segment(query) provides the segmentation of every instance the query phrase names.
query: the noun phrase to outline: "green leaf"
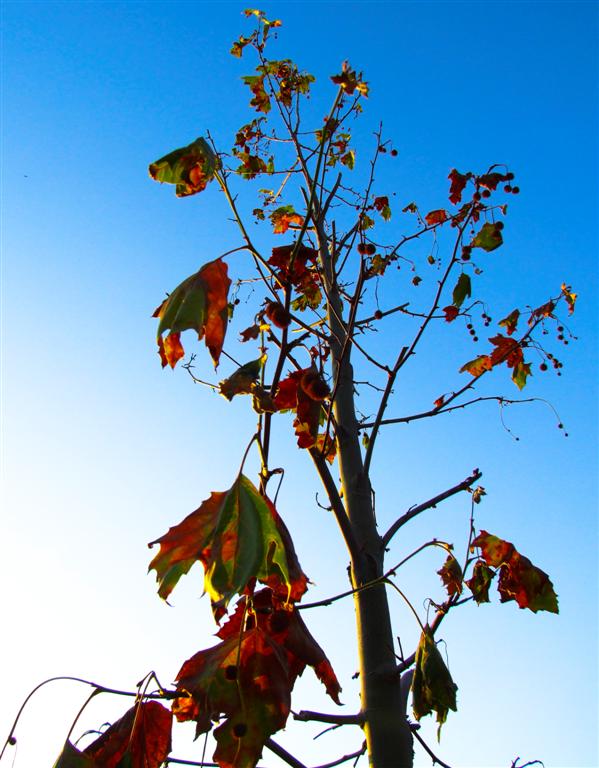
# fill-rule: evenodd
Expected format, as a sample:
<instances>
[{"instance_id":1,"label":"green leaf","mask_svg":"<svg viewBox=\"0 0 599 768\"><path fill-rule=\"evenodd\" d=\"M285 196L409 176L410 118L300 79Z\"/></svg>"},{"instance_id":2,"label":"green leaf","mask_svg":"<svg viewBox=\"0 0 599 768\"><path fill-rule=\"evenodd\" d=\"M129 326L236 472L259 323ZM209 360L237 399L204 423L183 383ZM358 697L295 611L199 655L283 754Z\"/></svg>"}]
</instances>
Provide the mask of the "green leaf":
<instances>
[{"instance_id":1,"label":"green leaf","mask_svg":"<svg viewBox=\"0 0 599 768\"><path fill-rule=\"evenodd\" d=\"M287 593L292 588L286 551L275 517L268 504L248 478L240 474L232 487L226 492L215 492L177 526L170 528L166 534L149 545L160 544L160 549L148 568L156 570L159 586L158 593L164 600L168 597L182 575L187 573L196 562L201 561L205 569L204 586L212 601L215 613L221 612L235 594L241 594L253 578L272 584L273 576Z\"/></svg>"},{"instance_id":2,"label":"green leaf","mask_svg":"<svg viewBox=\"0 0 599 768\"><path fill-rule=\"evenodd\" d=\"M78 749L71 744L68 740L65 744L61 753L54 765L53 768L96 768L95 762L90 758L81 753Z\"/></svg>"},{"instance_id":3,"label":"green leaf","mask_svg":"<svg viewBox=\"0 0 599 768\"><path fill-rule=\"evenodd\" d=\"M472 247L478 247L488 252L492 251L502 245L503 241L500 229L493 223L485 223L472 241L471 244Z\"/></svg>"},{"instance_id":4,"label":"green leaf","mask_svg":"<svg viewBox=\"0 0 599 768\"><path fill-rule=\"evenodd\" d=\"M489 593L489 588L493 578L495 577L495 572L481 560L475 563L472 577L465 582L473 594L474 599L478 605L490 602Z\"/></svg>"},{"instance_id":5,"label":"green leaf","mask_svg":"<svg viewBox=\"0 0 599 768\"><path fill-rule=\"evenodd\" d=\"M421 636L419 644L416 652L415 667L412 683L413 712L416 719L420 720L423 716L436 712L439 725L438 736L442 725L446 720L449 709L457 712L456 696L457 688L438 649L428 626L427 626Z\"/></svg>"},{"instance_id":6,"label":"green leaf","mask_svg":"<svg viewBox=\"0 0 599 768\"><path fill-rule=\"evenodd\" d=\"M219 392L230 401L235 395L242 394L251 394L254 383L258 380L265 358L261 357L240 367L228 378L220 382L219 387Z\"/></svg>"},{"instance_id":7,"label":"green leaf","mask_svg":"<svg viewBox=\"0 0 599 768\"><path fill-rule=\"evenodd\" d=\"M157 181L176 185L176 196L181 197L192 195L202 191L213 178L215 173L220 168L220 161L209 145L203 138L200 137L187 146L173 151L150 165L149 170L150 176Z\"/></svg>"},{"instance_id":8,"label":"green leaf","mask_svg":"<svg viewBox=\"0 0 599 768\"><path fill-rule=\"evenodd\" d=\"M465 299L466 298L470 298L471 294L471 281L469 275L462 272L453 291L453 305L459 309L462 305Z\"/></svg>"},{"instance_id":9,"label":"green leaf","mask_svg":"<svg viewBox=\"0 0 599 768\"><path fill-rule=\"evenodd\" d=\"M523 362L518 362L514 367L512 374L512 379L521 391L526 384L528 376L532 375L531 370L531 364Z\"/></svg>"},{"instance_id":10,"label":"green leaf","mask_svg":"<svg viewBox=\"0 0 599 768\"><path fill-rule=\"evenodd\" d=\"M227 266L220 258L204 265L199 271L182 282L155 311L153 316L160 319L157 332L157 339L163 367L168 364L173 368L184 353L178 335L185 330L195 330L200 341L203 337L216 366L220 358L228 321L228 290L231 283L227 273ZM163 343L162 336L167 330L171 331Z\"/></svg>"}]
</instances>

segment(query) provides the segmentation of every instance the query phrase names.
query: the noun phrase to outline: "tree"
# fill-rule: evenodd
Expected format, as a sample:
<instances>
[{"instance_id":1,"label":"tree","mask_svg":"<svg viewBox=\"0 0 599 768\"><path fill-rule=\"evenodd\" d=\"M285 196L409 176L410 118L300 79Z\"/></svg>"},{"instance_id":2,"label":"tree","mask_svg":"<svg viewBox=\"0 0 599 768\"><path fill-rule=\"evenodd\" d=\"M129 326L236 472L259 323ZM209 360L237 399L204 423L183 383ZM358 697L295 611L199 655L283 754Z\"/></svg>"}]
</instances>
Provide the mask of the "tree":
<instances>
[{"instance_id":1,"label":"tree","mask_svg":"<svg viewBox=\"0 0 599 768\"><path fill-rule=\"evenodd\" d=\"M509 369L515 386L522 390L532 369L525 357L535 351L559 373L561 362L545 349L538 337L555 323L559 342L569 335L556 316L560 306L573 311L576 296L567 285L538 308L509 312L483 353L461 366L461 379L422 411L388 419L385 412L401 375L417 362L414 354L436 325L455 327L462 322L477 341L473 320L480 312L484 326L492 324L487 305L471 299L481 259L502 245L505 203L495 203L498 194L518 194L510 169L497 165L482 173L450 172L450 205L423 214L413 202L402 211L416 223L407 235L387 234L393 213L388 191L376 189L375 169L395 152L380 128L362 189L345 178L355 165L350 126L368 92L368 84L347 64L332 80L337 87L332 106L320 129L306 133L302 111L313 80L288 61L271 61L264 55L267 38L279 24L253 11L258 29L233 45L235 56L248 47L259 57L256 73L245 78L258 116L238 131L232 153L222 153L208 135L150 165L153 178L176 185L180 197L199 193L215 182L222 190L241 233L242 245L207 263L178 286L157 309L159 352L163 365L174 368L184 355L180 334L193 329L204 340L216 366L220 361L228 325L237 317L227 265L234 259L238 290L252 279L267 299L256 307L255 322L242 332L243 343L259 347L216 385L196 377L193 359L185 367L195 380L216 389L227 398L250 396L258 420L229 491L216 491L191 515L153 543L161 546L152 561L163 599L196 561L202 562L221 642L184 663L175 692L159 691L158 698L174 698L173 710L180 720L196 720L198 733L211 729L215 714L227 715L215 731L218 744L215 758L221 765L254 766L265 744L283 754L271 738L289 716L291 687L306 665L312 665L335 701L340 689L329 661L307 629L300 612L309 606L303 599L308 585L270 489L281 472L272 457L272 433L278 421L285 430L284 411L292 411L298 446L308 454L321 479L352 563L348 592L330 599L353 598L357 610L362 712L348 718L329 716L329 721L362 726L373 766L411 765L414 727L406 718L407 688L411 688L415 718L436 712L440 726L456 705L455 686L434 638L448 611L466 602L486 603L490 583L497 578L501 599L534 610L557 611L557 601L549 577L505 541L475 527L473 514L465 557L458 560L450 543L431 539L400 562L385 563L386 550L407 522L451 496L469 492L473 510L484 494L478 469L453 487L410 509L385 532L376 525L370 470L381 427L441 415L491 399L503 406L514 401L501 395L477 394L495 369ZM427 547L443 548L445 561L439 572L448 593L429 624L423 623L419 647L407 657L396 647L386 595L401 565ZM142 692L133 710L81 755L68 745L57 765L104 765L129 760L160 764L169 751L170 714ZM262 190L252 216L285 242L266 254L254 244L235 190L236 179L275 179L274 189ZM368 346L375 331L401 318L401 340L392 363ZM366 386L376 388L378 403L372 419L356 415L355 393ZM262 467L255 485L242 473L250 450L259 452ZM403 255L412 243L433 242L433 251L421 264ZM411 278L398 302L393 271L407 265ZM269 121L274 114L280 125L272 134ZM430 268L435 277L421 278L421 270ZM419 296L429 284L428 302Z\"/></svg>"}]
</instances>

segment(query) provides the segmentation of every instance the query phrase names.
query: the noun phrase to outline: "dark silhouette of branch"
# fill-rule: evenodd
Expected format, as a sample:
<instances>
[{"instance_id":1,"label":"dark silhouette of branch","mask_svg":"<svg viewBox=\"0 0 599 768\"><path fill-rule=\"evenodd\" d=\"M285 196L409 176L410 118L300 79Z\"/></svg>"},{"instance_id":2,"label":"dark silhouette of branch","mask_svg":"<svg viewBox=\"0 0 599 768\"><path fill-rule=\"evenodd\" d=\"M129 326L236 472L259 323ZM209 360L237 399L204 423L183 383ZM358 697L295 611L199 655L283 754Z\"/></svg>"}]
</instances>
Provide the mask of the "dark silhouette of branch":
<instances>
[{"instance_id":1,"label":"dark silhouette of branch","mask_svg":"<svg viewBox=\"0 0 599 768\"><path fill-rule=\"evenodd\" d=\"M518 765L518 761L520 760L520 757L516 757L512 762L510 768L527 768L534 765L540 765L544 767L544 763L539 760L535 760L529 761L522 765Z\"/></svg>"},{"instance_id":2,"label":"dark silhouette of branch","mask_svg":"<svg viewBox=\"0 0 599 768\"><path fill-rule=\"evenodd\" d=\"M295 720L306 722L313 721L343 725L349 724L358 725L362 724L364 720L363 715L359 713L352 715L346 715L322 713L308 710L304 710L292 714Z\"/></svg>"},{"instance_id":3,"label":"dark silhouette of branch","mask_svg":"<svg viewBox=\"0 0 599 768\"><path fill-rule=\"evenodd\" d=\"M326 763L314 767L317 768L332 768L350 760L358 758L365 753L366 749L366 743L365 741L360 749L350 754L345 755L331 762Z\"/></svg>"},{"instance_id":4,"label":"dark silhouette of branch","mask_svg":"<svg viewBox=\"0 0 599 768\"><path fill-rule=\"evenodd\" d=\"M433 765L437 764L444 768L451 768L448 764L444 762L439 758L433 752L428 746L417 731L418 726L412 726L412 733L413 735L429 755L433 761Z\"/></svg>"},{"instance_id":5,"label":"dark silhouette of branch","mask_svg":"<svg viewBox=\"0 0 599 768\"><path fill-rule=\"evenodd\" d=\"M469 489L475 482L481 478L482 474L478 469L475 469L470 476L453 487L421 504L411 508L391 525L387 532L382 536L382 546L385 548L397 531L410 520L422 512L432 507L458 493Z\"/></svg>"},{"instance_id":6,"label":"dark silhouette of branch","mask_svg":"<svg viewBox=\"0 0 599 768\"><path fill-rule=\"evenodd\" d=\"M264 745L293 768L306 768L308 767L288 752L271 738L269 738Z\"/></svg>"}]
</instances>

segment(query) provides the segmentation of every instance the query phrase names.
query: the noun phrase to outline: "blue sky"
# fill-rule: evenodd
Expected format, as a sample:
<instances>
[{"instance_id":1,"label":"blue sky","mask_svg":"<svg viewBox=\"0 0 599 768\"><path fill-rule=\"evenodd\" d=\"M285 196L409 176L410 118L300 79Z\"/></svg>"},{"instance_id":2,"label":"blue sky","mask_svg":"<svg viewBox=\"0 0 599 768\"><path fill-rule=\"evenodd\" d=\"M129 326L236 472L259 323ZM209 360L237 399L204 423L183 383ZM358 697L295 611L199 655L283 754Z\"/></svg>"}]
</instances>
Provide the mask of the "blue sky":
<instances>
[{"instance_id":1,"label":"blue sky","mask_svg":"<svg viewBox=\"0 0 599 768\"><path fill-rule=\"evenodd\" d=\"M251 116L240 77L253 66L228 55L231 42L248 29L240 3L175 2L3 3L2 79L2 351L3 527L5 591L0 727L7 730L22 698L38 681L56 674L73 674L126 689L153 668L168 685L184 659L212 642L213 624L198 572L179 585L170 609L156 597L146 544L197 507L210 491L228 488L255 422L241 398L230 404L193 385L184 371L161 371L155 352L153 310L164 294L201 265L240 243L217 190L183 201L147 177L147 163L209 131L223 147ZM493 405L383 432L374 474L379 514L387 524L407 508L455 484L479 465L488 495L479 512L479 525L507 538L551 575L560 598L560 617L519 611L514 604L465 608L448 619L442 633L459 691L458 708L445 725L439 755L452 766L494 768L537 757L553 768L597 765L597 69L597 6L593 3L263 3L266 14L284 21L271 55L288 56L316 75L314 110L326 113L331 76L345 58L362 71L372 90L356 132L358 160L365 157L379 119L400 155L383 166L377 180L400 201L417 200L424 210L446 205L448 170L482 170L495 161L509 163L523 192L511 201L503 246L480 281L500 313L518 304L538 305L567 281L581 297L570 327L579 340L558 352L565 362L561 379L535 371L526 393L548 399L570 433L565 439L551 410L542 404L513 407L504 416L519 442L504 429ZM279 506L296 540L300 561L314 583L313 600L345 588L344 555L333 523L313 501L318 485L285 423L275 442L287 471ZM28 709L19 732L16 768L51 764L86 693L67 683L46 688ZM308 618L315 634L329 655L344 686L345 711L357 710L352 607L339 603ZM422 366L408 376L394 415L430 396L473 348L469 341L454 350L449 335L422 351ZM432 535L460 544L467 530L468 504L458 497L418 520L390 556L398 559ZM311 766L360 745L360 732L310 739L318 728L291 725L278 739ZM428 554L405 570L401 584L419 607L426 596L440 597L438 556ZM329 705L308 670L298 684L293 706L328 711ZM83 723L89 728L120 716L123 701L95 701ZM419 633L404 606L393 599L394 618L408 646ZM176 754L198 760L201 749L182 736ZM509 396L516 392L503 374L496 388ZM422 733L434 744L434 726L425 722ZM417 766L430 765L429 757L417 751ZM262 764L279 766L268 753Z\"/></svg>"}]
</instances>

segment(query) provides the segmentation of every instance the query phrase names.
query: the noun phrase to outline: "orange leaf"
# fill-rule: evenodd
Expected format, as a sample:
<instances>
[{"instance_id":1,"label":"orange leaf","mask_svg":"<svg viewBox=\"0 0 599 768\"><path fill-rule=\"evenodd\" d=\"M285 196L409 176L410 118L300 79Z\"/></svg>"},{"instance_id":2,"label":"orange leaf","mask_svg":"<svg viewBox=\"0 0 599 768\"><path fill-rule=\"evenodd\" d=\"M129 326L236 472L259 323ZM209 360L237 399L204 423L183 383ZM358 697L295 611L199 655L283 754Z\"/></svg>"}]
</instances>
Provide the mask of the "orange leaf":
<instances>
[{"instance_id":1,"label":"orange leaf","mask_svg":"<svg viewBox=\"0 0 599 768\"><path fill-rule=\"evenodd\" d=\"M444 209L437 209L439 210L434 210L425 215L425 219L426 223L430 226L443 223L448 220L449 216L448 212Z\"/></svg>"},{"instance_id":2,"label":"orange leaf","mask_svg":"<svg viewBox=\"0 0 599 768\"><path fill-rule=\"evenodd\" d=\"M204 339L216 366L220 358L228 321L228 290L231 283L227 273L227 266L220 258L204 265L199 271L182 282L155 311L153 316L160 319L157 334L157 338L162 365L170 364L173 368L184 353L180 340L180 333L189 329L197 331L199 340ZM163 342L162 336L167 329L171 331Z\"/></svg>"},{"instance_id":3,"label":"orange leaf","mask_svg":"<svg viewBox=\"0 0 599 768\"><path fill-rule=\"evenodd\" d=\"M486 371L491 370L493 366L489 355L482 355L464 364L460 370L460 372L467 372L476 377L480 376Z\"/></svg>"}]
</instances>

